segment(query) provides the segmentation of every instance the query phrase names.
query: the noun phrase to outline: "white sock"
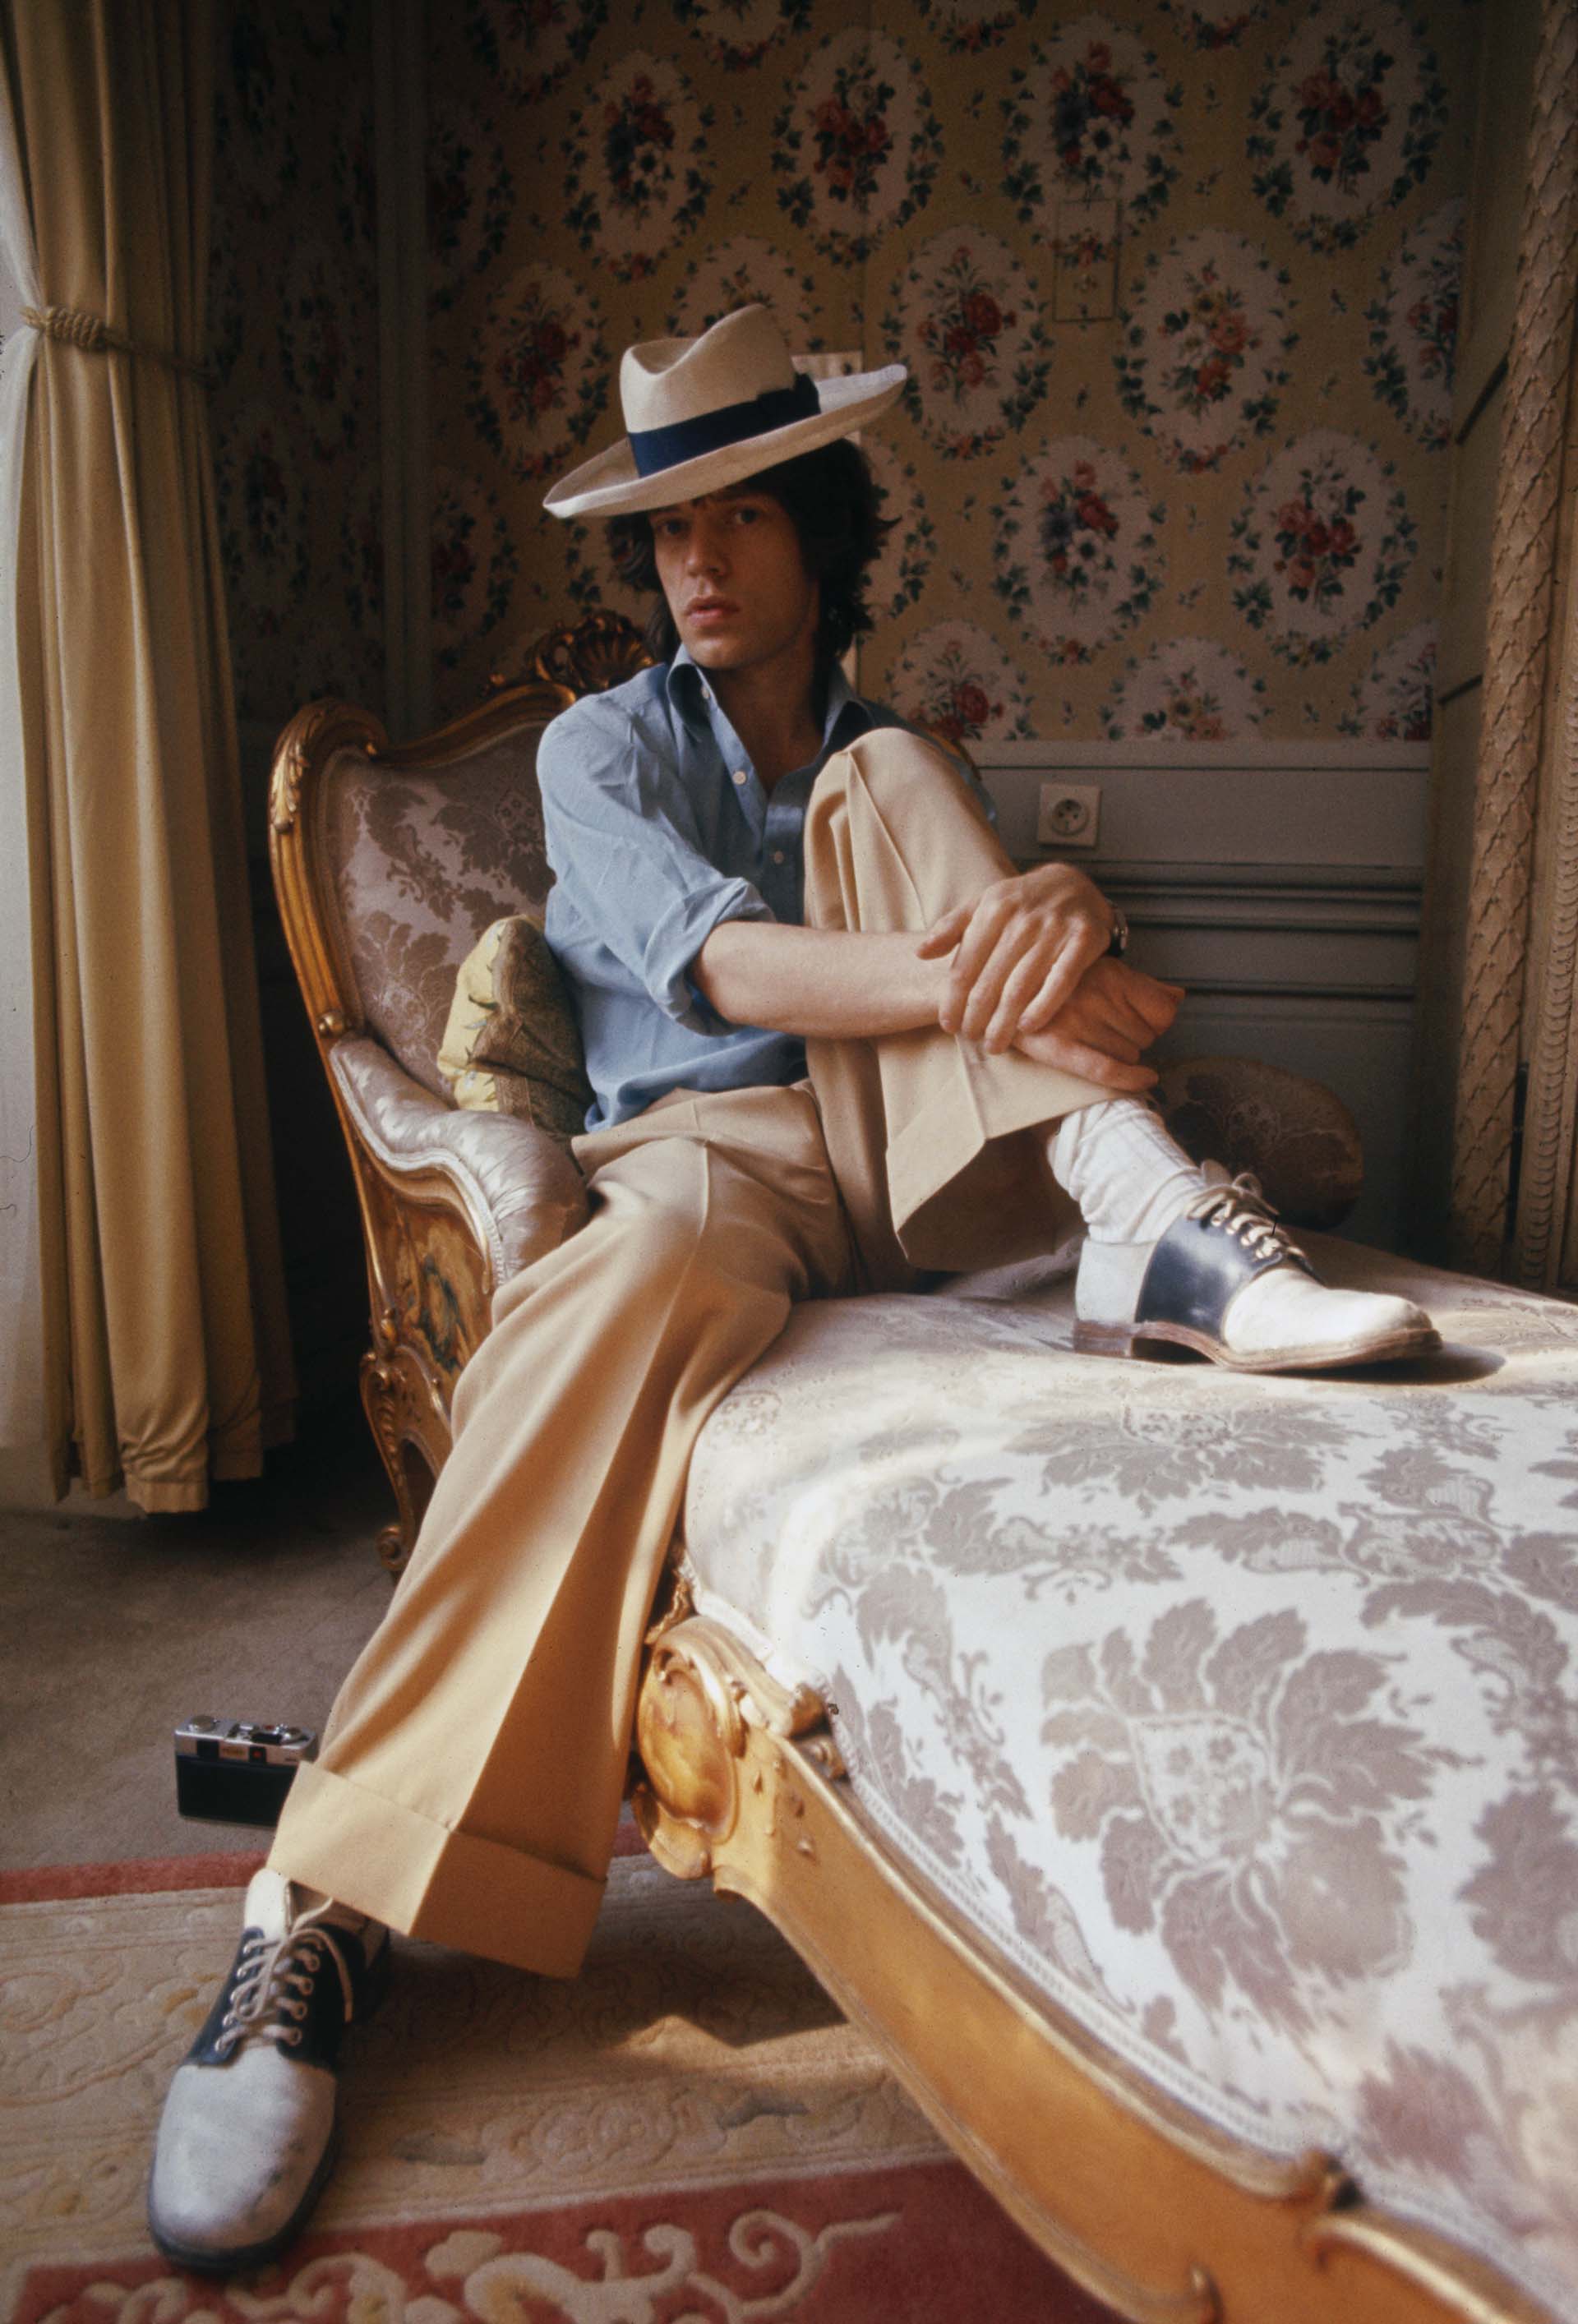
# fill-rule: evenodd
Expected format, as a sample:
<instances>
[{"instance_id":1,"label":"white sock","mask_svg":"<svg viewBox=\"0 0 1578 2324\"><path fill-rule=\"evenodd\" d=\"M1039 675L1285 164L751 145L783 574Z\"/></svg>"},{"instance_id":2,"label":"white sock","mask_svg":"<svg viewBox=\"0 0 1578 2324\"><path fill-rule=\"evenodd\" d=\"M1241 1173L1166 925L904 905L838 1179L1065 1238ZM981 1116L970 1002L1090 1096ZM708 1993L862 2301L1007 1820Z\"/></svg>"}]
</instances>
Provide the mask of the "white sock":
<instances>
[{"instance_id":1,"label":"white sock","mask_svg":"<svg viewBox=\"0 0 1578 2324\"><path fill-rule=\"evenodd\" d=\"M379 1925L372 1918L303 1883L289 1883L291 1923L293 1927L297 1922L322 1907L328 1907L324 1916L331 1924L340 1926L355 1934L376 1931Z\"/></svg>"},{"instance_id":2,"label":"white sock","mask_svg":"<svg viewBox=\"0 0 1578 2324\"><path fill-rule=\"evenodd\" d=\"M1112 1243L1150 1243L1162 1234L1208 1182L1205 1174L1173 1139L1158 1114L1140 1098L1121 1097L1096 1102L1064 1116L1048 1137L1047 1154L1053 1176L1078 1204L1093 1240Z\"/></svg>"}]
</instances>

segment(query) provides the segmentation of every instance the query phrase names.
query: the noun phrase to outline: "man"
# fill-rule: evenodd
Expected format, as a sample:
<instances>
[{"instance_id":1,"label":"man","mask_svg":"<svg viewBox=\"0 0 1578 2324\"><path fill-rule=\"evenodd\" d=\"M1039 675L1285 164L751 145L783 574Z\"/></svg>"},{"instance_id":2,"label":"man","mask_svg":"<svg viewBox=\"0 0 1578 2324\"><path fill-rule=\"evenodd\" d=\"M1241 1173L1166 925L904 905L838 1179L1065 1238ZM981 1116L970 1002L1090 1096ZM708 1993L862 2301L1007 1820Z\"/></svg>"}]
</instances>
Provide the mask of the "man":
<instances>
[{"instance_id":1,"label":"man","mask_svg":"<svg viewBox=\"0 0 1578 2324\"><path fill-rule=\"evenodd\" d=\"M625 570L660 586L663 664L553 723L539 759L554 888L548 934L576 984L595 1108L577 1151L591 1186L587 1224L506 1286L454 1399L455 1446L392 1608L337 1697L318 1760L299 1772L267 1867L251 1886L237 1960L165 2104L149 2201L154 2239L175 2260L216 2270L258 2263L297 2234L329 2167L338 2041L386 1973L389 1926L552 1974L573 1975L595 1920L619 1808L642 1635L701 1425L804 1297L912 1284L919 1268L960 1269L1047 1248L1079 1211L1089 1231L1075 1287L1082 1342L1117 1352L1160 1336L1250 1370L1348 1363L1418 1352L1435 1339L1417 1308L1320 1286L1251 1188L1190 1163L1144 1103L1143 1051L1171 1021L1180 996L1117 957L1121 922L1085 877L1062 865L1016 874L955 762L845 685L836 658L865 622L860 580L880 537L869 476L847 438L895 400L900 368L814 386L798 372L765 310L748 308L698 337L632 349L621 376L628 437L549 493L550 510L613 517Z\"/></svg>"}]
</instances>

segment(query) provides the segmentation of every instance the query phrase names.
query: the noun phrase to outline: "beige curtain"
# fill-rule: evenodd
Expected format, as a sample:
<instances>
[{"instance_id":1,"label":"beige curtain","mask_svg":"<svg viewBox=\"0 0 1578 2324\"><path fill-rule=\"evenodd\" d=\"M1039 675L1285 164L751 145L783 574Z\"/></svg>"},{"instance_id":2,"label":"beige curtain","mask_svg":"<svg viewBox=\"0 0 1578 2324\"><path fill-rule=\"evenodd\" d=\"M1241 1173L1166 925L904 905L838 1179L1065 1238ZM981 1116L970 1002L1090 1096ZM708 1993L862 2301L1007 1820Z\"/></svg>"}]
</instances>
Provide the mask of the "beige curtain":
<instances>
[{"instance_id":1,"label":"beige curtain","mask_svg":"<svg viewBox=\"0 0 1578 2324\"><path fill-rule=\"evenodd\" d=\"M1451 1231L1455 1257L1487 1272L1509 1271L1535 1286L1578 1288L1578 1190L1573 1165L1578 1079L1578 607L1574 602L1574 293L1578 287L1578 6L1573 0L1543 0L1518 252L1516 311L1508 364L1505 426L1498 471L1479 758L1475 776L1469 904L1452 1157Z\"/></svg>"},{"instance_id":2,"label":"beige curtain","mask_svg":"<svg viewBox=\"0 0 1578 2324\"><path fill-rule=\"evenodd\" d=\"M57 1490L72 1470L97 1494L119 1485L150 1511L200 1508L211 1478L255 1474L265 1445L286 1432L291 1391L263 1085L231 691L202 376L216 10L208 0L15 0L4 14L4 52L42 298L23 466L17 612L33 938L46 1389Z\"/></svg>"}]
</instances>

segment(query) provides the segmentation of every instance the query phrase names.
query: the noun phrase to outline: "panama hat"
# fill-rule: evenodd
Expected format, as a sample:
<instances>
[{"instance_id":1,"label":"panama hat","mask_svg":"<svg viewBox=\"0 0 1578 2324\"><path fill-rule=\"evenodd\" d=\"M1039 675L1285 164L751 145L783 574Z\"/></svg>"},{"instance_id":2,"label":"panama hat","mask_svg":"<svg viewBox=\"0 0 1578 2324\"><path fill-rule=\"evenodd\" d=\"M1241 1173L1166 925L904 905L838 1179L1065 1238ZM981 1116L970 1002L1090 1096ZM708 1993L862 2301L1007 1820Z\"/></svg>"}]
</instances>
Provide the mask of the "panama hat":
<instances>
[{"instance_id":1,"label":"panama hat","mask_svg":"<svg viewBox=\"0 0 1578 2324\"><path fill-rule=\"evenodd\" d=\"M580 466L547 493L543 505L559 518L653 510L739 483L768 467L853 433L894 403L908 376L903 365L817 382L798 368L768 309L753 303L725 316L697 337L657 340L632 346L623 357L619 387L628 438Z\"/></svg>"}]
</instances>

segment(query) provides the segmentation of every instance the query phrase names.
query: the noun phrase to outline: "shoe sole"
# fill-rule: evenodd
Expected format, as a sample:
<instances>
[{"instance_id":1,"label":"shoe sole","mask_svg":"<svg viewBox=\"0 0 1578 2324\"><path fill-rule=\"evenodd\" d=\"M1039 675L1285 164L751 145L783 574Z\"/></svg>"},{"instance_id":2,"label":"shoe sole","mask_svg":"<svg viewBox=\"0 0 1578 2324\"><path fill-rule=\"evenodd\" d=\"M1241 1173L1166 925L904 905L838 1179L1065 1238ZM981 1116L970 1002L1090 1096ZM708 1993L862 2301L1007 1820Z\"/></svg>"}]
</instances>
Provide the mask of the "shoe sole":
<instances>
[{"instance_id":1,"label":"shoe sole","mask_svg":"<svg viewBox=\"0 0 1578 2324\"><path fill-rule=\"evenodd\" d=\"M1130 1325L1106 1325L1075 1321L1073 1344L1077 1353L1162 1360L1147 1355L1148 1343L1163 1342L1188 1348L1223 1368L1251 1373L1334 1370L1413 1359L1438 1352L1443 1342L1434 1327L1408 1327L1380 1337L1343 1345L1280 1350L1250 1356L1236 1355L1209 1335L1187 1326L1156 1322L1139 1328Z\"/></svg>"}]
</instances>

